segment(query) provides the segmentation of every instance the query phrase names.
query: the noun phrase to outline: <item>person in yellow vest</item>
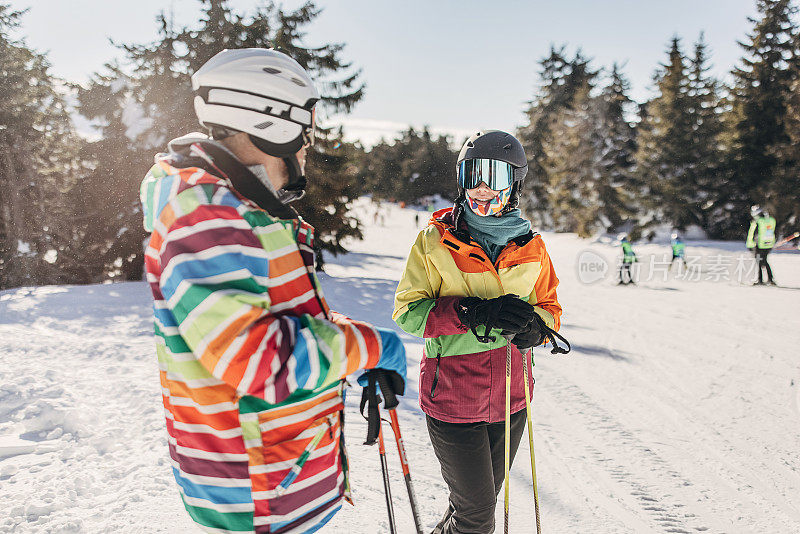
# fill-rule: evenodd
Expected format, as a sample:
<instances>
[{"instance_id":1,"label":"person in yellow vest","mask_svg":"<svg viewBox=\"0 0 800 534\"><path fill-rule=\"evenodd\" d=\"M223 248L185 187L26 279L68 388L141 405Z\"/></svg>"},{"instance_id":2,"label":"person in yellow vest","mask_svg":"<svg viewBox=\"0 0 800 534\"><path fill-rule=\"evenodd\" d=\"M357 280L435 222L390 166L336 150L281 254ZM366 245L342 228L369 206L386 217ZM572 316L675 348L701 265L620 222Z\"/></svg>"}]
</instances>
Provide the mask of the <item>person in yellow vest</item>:
<instances>
[{"instance_id":1,"label":"person in yellow vest","mask_svg":"<svg viewBox=\"0 0 800 534\"><path fill-rule=\"evenodd\" d=\"M775 285L772 270L767 260L767 256L772 249L775 243L775 232L776 222L775 218L770 216L768 212L757 205L751 206L751 215L753 218L748 233L746 244L748 250L754 251L758 264L758 278L757 285L764 285L762 271L766 269L767 277L767 284L771 285Z\"/></svg>"}]
</instances>

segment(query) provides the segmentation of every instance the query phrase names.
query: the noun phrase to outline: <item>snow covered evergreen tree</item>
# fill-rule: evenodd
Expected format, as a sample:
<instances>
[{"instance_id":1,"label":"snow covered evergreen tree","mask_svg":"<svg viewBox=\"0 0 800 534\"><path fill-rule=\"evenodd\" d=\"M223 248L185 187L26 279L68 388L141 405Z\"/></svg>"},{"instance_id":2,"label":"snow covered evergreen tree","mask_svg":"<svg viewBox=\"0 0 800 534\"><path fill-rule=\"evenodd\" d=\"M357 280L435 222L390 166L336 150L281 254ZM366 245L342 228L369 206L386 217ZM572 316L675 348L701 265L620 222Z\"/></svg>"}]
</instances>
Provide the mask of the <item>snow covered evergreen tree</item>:
<instances>
[{"instance_id":1,"label":"snow covered evergreen tree","mask_svg":"<svg viewBox=\"0 0 800 534\"><path fill-rule=\"evenodd\" d=\"M647 227L653 224L665 222L681 228L699 221L699 214L692 202L694 187L688 176L694 163L690 154L690 148L694 141L693 118L693 104L689 97L689 78L686 58L681 50L679 37L673 37L670 43L667 62L655 73L654 80L658 95L643 106L642 117L638 133L637 170L645 186L645 195L643 201L646 212L640 220L641 226Z\"/></svg>"},{"instance_id":2,"label":"snow covered evergreen tree","mask_svg":"<svg viewBox=\"0 0 800 534\"><path fill-rule=\"evenodd\" d=\"M796 206L788 195L797 189L797 170L790 157L782 158L781 154L788 154L792 151L786 118L792 96L792 88L798 77L797 61L800 56L800 41L798 37L798 27L793 18L797 10L791 0L755 0L760 19L750 19L753 29L745 42L739 42L745 53L740 65L732 71L735 78L731 124L733 143L731 155L732 177L731 187L727 188L728 222L723 229L728 237L741 237L749 216L748 206L755 203L767 206L777 218L779 226L789 218Z\"/></svg>"},{"instance_id":3,"label":"snow covered evergreen tree","mask_svg":"<svg viewBox=\"0 0 800 534\"><path fill-rule=\"evenodd\" d=\"M554 229L558 231L573 231L582 236L588 236L596 229L598 198L597 182L601 179L598 164L602 140L598 123L599 116L598 101L592 95L597 72L589 69L589 61L578 53L569 65L569 75L565 78L564 89L570 98L567 104L551 117L546 136L542 140L542 155L547 181L548 201Z\"/></svg>"},{"instance_id":4,"label":"snow covered evergreen tree","mask_svg":"<svg viewBox=\"0 0 800 534\"><path fill-rule=\"evenodd\" d=\"M80 262L75 261L75 237L69 226L73 209L67 198L82 170L76 155L80 142L74 135L64 101L57 89L58 81L49 74L49 64L45 56L29 48L24 41L13 39L11 35L20 25L21 11L12 11L8 3L0 3L0 142L0 289L18 286L64 283L80 272Z\"/></svg>"},{"instance_id":5,"label":"snow covered evergreen tree","mask_svg":"<svg viewBox=\"0 0 800 534\"><path fill-rule=\"evenodd\" d=\"M719 221L724 219L724 191L731 176L725 166L726 151L723 136L723 107L722 88L720 82L708 74L710 61L708 48L702 32L694 46L694 53L688 60L688 98L692 132L692 143L687 148L691 164L687 170L687 180L691 189L686 200L690 203L695 223L716 236Z\"/></svg>"},{"instance_id":6,"label":"snow covered evergreen tree","mask_svg":"<svg viewBox=\"0 0 800 534\"><path fill-rule=\"evenodd\" d=\"M95 246L108 248L107 258L115 265L123 262L116 274L125 279L139 278L141 263L141 234L138 210L138 183L151 164L154 151L163 147L169 139L199 129L193 109L191 75L212 56L226 48L262 47L281 50L296 59L315 79L322 95L321 113L347 112L363 97L364 86L360 79L360 72L340 57L344 45L336 43L317 47L305 46L303 28L319 15L320 11L311 1L290 12L272 3L261 6L250 16L232 12L228 0L202 0L203 7L199 27L175 29L164 13L158 17L158 38L154 43L120 45L131 67L130 75L116 64L107 66L107 73L96 75L90 86L80 93L81 112L101 125L103 138L92 146L91 155L97 163L97 171L92 178L92 183L101 184L109 174L127 182L118 186L119 203L102 214L107 231ZM340 241L348 236L360 236L354 218L344 215L353 196L348 185L347 162L335 148L342 143L334 132L317 129L320 140L308 153L307 172L312 182L306 198L297 205L300 212L317 229L318 245L335 252L343 250ZM114 234L134 236L131 240L111 238Z\"/></svg>"},{"instance_id":7,"label":"snow covered evergreen tree","mask_svg":"<svg viewBox=\"0 0 800 534\"><path fill-rule=\"evenodd\" d=\"M441 135L434 137L426 125L421 132L411 127L401 133L401 137L391 142L383 140L365 153L360 164L360 177L359 182L363 184L362 194L372 194L376 199L415 202L424 197L436 195L453 200L456 195L454 175L458 152L451 148L451 138Z\"/></svg>"},{"instance_id":8,"label":"snow covered evergreen tree","mask_svg":"<svg viewBox=\"0 0 800 534\"><path fill-rule=\"evenodd\" d=\"M579 52L570 60L564 60L563 50L551 49L550 56L542 60L542 91L529 110L529 124L518 131L525 144L531 167L535 169L531 187L526 187L524 207L547 227L562 231L576 232L583 236L614 229L626 222L636 211L637 180L632 172L635 147L635 131L625 115L630 115L632 102L627 95L628 84L616 65L611 70L608 85L596 94L600 72L590 68L590 61Z\"/></svg>"},{"instance_id":9,"label":"snow covered evergreen tree","mask_svg":"<svg viewBox=\"0 0 800 534\"><path fill-rule=\"evenodd\" d=\"M634 171L636 144L636 130L627 118L633 114L632 108L635 104L628 95L630 85L615 62L611 69L609 83L602 91L597 104L599 116L597 123L601 142L596 164L600 174L595 186L596 194L598 228L613 232L636 215L639 209L638 202L643 188Z\"/></svg>"},{"instance_id":10,"label":"snow covered evergreen tree","mask_svg":"<svg viewBox=\"0 0 800 534\"><path fill-rule=\"evenodd\" d=\"M800 64L795 63L795 80L788 98L786 119L785 123L789 142L780 146L775 149L778 161L775 188L783 193L776 201L779 205L779 213L784 217L781 221L781 234L787 235L800 230Z\"/></svg>"},{"instance_id":11,"label":"snow covered evergreen tree","mask_svg":"<svg viewBox=\"0 0 800 534\"><path fill-rule=\"evenodd\" d=\"M548 137L553 116L570 103L572 96L565 86L571 63L566 59L564 46L558 49L552 46L548 56L540 60L540 87L525 112L527 124L517 130L517 137L524 146L528 160L528 174L521 199L521 207L536 225L544 227L552 227L553 223L548 204L546 164L542 141Z\"/></svg>"}]
</instances>

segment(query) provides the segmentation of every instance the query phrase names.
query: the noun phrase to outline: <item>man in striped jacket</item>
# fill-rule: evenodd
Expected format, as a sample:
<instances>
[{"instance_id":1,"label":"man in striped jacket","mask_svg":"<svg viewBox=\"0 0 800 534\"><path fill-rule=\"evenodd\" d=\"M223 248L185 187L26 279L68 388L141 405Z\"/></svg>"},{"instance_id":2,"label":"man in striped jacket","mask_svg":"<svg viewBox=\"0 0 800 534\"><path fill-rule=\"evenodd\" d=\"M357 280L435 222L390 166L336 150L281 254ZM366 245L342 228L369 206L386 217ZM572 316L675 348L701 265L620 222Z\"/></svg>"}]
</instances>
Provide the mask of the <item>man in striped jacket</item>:
<instances>
[{"instance_id":1,"label":"man in striped jacket","mask_svg":"<svg viewBox=\"0 0 800 534\"><path fill-rule=\"evenodd\" d=\"M192 78L197 116L212 135L192 134L169 142L169 153L158 155L141 188L145 227L152 233L146 252L147 279L153 293L157 349L173 472L188 514L206 532L302 533L319 530L349 497L346 456L342 436L343 378L360 369L381 368L402 395L406 368L404 347L395 333L338 315L327 307L314 271L313 230L287 203L303 194L305 155L313 135L313 107L320 97L303 67L283 53L261 49L225 50L207 62Z\"/></svg>"}]
</instances>

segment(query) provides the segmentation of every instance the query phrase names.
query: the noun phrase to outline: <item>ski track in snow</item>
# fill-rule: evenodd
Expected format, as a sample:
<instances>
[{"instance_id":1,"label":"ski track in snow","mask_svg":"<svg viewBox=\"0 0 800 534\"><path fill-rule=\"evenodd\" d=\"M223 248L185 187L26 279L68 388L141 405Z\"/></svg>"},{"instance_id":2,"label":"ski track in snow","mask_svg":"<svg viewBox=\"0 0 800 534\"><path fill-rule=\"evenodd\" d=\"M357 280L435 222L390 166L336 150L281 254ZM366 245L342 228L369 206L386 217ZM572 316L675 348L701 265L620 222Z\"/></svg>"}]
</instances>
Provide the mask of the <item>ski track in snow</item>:
<instances>
[{"instance_id":1,"label":"ski track in snow","mask_svg":"<svg viewBox=\"0 0 800 534\"><path fill-rule=\"evenodd\" d=\"M603 242L590 243L567 234L544 234L561 282L559 297L564 309L562 333L573 343L573 353L560 357L538 348L535 355L534 428L543 533L800 533L800 327L800 268L800 253L781 253L770 256L777 280L789 288L752 288L729 282L649 280L636 287L614 287L611 279L585 286L576 277L577 256L588 248L611 261L619 252ZM151 321L151 300L144 282L113 285L22 288L0 293L0 532L29 533L116 532L197 533L183 508L169 465ZM375 208L364 199L356 205L365 223L365 241L351 243L351 253L331 258L320 279L333 309L396 330L390 318L395 286L416 233L414 211L384 204L385 224L371 225ZM389 532L377 448L363 445L367 425L357 412L360 387L348 389L345 429L355 507L346 505L322 532L369 533ZM423 341L401 333L409 354L409 382L398 412L424 526L432 529L446 507L447 495L417 401L417 381ZM511 473L511 532L535 532L528 441L525 434ZM384 428L399 533L414 530L394 439L388 424ZM745 253L736 243L688 242L687 251L734 258ZM665 245L634 246L641 258L664 255ZM496 523L502 529L503 505L498 501Z\"/></svg>"}]
</instances>

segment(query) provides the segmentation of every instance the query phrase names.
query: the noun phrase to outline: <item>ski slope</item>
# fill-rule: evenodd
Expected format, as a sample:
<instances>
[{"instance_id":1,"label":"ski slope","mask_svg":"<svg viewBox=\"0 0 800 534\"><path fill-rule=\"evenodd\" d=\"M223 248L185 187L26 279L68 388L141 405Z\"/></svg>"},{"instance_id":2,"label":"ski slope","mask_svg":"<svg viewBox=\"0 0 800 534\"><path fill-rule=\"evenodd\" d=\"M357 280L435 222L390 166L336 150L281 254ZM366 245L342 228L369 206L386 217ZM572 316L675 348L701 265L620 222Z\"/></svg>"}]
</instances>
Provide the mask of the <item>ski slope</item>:
<instances>
[{"instance_id":1,"label":"ski slope","mask_svg":"<svg viewBox=\"0 0 800 534\"><path fill-rule=\"evenodd\" d=\"M603 240L590 242L565 233L544 235L561 282L559 297L564 309L562 333L573 343L569 356L555 356L539 348L535 353L534 427L543 533L800 533L800 288L799 253L772 254L775 277L785 288L750 287L719 275L719 265L735 266L748 258L739 243L687 242L687 254L703 256L699 280L645 276L662 261L665 245L635 245L643 275L638 287L613 285L613 263L619 251ZM111 285L22 288L0 293L0 532L30 533L105 532L180 533L197 532L182 507L170 470L152 335L150 297L144 282ZM412 210L385 205L376 219L373 206L364 200L357 206L365 223L365 241L351 243L351 253L330 260L320 280L333 309L390 328L393 292L417 230ZM362 445L367 427L356 410L361 388L354 386L348 398L346 430L355 507L346 505L323 531L342 534L389 532L377 448ZM416 399L421 340L402 334L409 354L409 382L400 409L401 424L424 525L431 530L446 507L447 495ZM535 532L527 441L525 437L511 474L511 532ZM414 532L394 441L385 426L399 532ZM586 285L578 268L588 252L607 261L611 270L605 279ZM502 504L497 507L498 530L502 530Z\"/></svg>"}]
</instances>

